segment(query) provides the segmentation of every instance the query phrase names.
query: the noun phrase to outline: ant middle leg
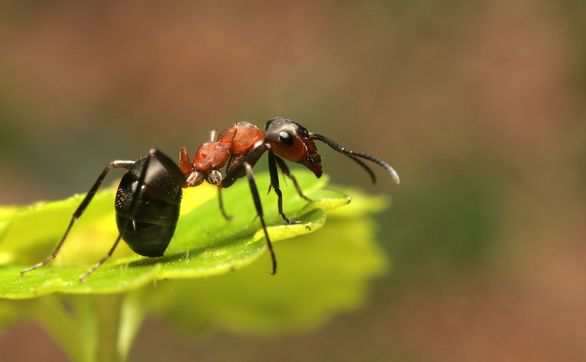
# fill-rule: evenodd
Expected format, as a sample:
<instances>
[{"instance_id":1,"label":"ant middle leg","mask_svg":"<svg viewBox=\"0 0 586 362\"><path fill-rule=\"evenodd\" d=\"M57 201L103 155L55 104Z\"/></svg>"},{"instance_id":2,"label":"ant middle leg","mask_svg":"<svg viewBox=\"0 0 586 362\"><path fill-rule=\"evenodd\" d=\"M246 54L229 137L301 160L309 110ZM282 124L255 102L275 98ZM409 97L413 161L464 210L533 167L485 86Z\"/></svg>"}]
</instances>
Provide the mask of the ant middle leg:
<instances>
[{"instance_id":1,"label":"ant middle leg","mask_svg":"<svg viewBox=\"0 0 586 362\"><path fill-rule=\"evenodd\" d=\"M115 160L110 163L102 172L92 186L72 216L67 228L59 243L51 255L50 255L43 261L28 268L21 271L19 275L23 276L26 272L37 269L47 264L56 257L64 243L75 221L79 219L94 196L108 173L111 168L123 168L128 169L136 163L133 161Z\"/></svg>"},{"instance_id":2,"label":"ant middle leg","mask_svg":"<svg viewBox=\"0 0 586 362\"><path fill-rule=\"evenodd\" d=\"M223 178L221 172L218 170L211 170L206 179L208 183L212 184L217 186L218 194L219 206L221 213L225 220L231 220L233 217L233 215L228 215L225 210L222 195L222 180Z\"/></svg>"},{"instance_id":3,"label":"ant middle leg","mask_svg":"<svg viewBox=\"0 0 586 362\"><path fill-rule=\"evenodd\" d=\"M230 220L233 218L233 215L228 215L225 210L223 202L222 194L221 190L222 190L221 186L218 185L218 195L219 205L221 213L225 220L229 221Z\"/></svg>"},{"instance_id":4,"label":"ant middle leg","mask_svg":"<svg viewBox=\"0 0 586 362\"><path fill-rule=\"evenodd\" d=\"M251 166L248 162L244 162L243 165L245 169L254 203L257 212L257 216L259 217L265 236L268 248L271 256L272 262L272 275L276 274L277 266L277 262L273 247L271 242L269 236L265 222L264 217L261 201L255 181Z\"/></svg>"}]
</instances>

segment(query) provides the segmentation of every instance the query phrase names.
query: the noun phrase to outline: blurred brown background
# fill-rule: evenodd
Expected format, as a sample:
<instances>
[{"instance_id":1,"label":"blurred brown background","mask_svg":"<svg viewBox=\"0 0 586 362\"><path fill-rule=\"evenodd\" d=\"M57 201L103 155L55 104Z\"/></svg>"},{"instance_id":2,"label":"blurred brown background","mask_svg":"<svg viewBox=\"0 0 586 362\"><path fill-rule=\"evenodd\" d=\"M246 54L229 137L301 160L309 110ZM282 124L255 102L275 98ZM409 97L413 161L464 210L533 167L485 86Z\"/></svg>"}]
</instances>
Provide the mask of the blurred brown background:
<instances>
[{"instance_id":1,"label":"blurred brown background","mask_svg":"<svg viewBox=\"0 0 586 362\"><path fill-rule=\"evenodd\" d=\"M5 0L0 5L0 199L1 205L59 198L85 191L105 164L113 159L136 159L154 145L174 156L183 145L193 153L212 128L220 129L242 118L262 126L271 116L286 115L350 148L380 156L398 169L403 181L398 188L378 170L380 182L374 187L352 162L322 147L325 169L335 182L359 186L393 196L392 210L380 216L380 241L394 262L394 270L387 278L377 281L368 305L358 313L340 316L320 329L303 334L258 338L213 333L202 337L185 336L154 319L138 335L130 360L369 361L579 361L586 357L586 234L585 230L586 168L586 6L583 1L499 0L488 2L448 1L296 2L246 1L214 2L67 1L27 2ZM11 360L61 360L65 357L39 327L23 324L0 332L2 356Z\"/></svg>"}]
</instances>

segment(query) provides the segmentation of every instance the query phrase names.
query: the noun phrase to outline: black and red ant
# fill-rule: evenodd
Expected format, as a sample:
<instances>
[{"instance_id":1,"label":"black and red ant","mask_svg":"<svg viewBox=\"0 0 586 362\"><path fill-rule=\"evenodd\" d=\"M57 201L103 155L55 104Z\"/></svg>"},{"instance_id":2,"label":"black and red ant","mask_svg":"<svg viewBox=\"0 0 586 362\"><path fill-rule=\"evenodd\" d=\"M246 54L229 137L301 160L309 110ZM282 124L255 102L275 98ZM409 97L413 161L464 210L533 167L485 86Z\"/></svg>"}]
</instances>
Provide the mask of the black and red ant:
<instances>
[{"instance_id":1,"label":"black and red ant","mask_svg":"<svg viewBox=\"0 0 586 362\"><path fill-rule=\"evenodd\" d=\"M54 251L44 261L24 270L20 274L42 267L55 258L62 246L75 220L79 219L111 168L124 168L129 170L122 178L117 190L115 201L116 218L119 234L108 254L79 278L81 282L106 261L113 253L121 238L138 254L149 257L162 256L172 238L178 220L183 188L199 186L204 180L218 187L220 209L223 216L229 218L224 209L220 189L229 187L239 178L247 176L256 211L261 223L272 260L272 274L276 273L277 263L264 219L263 211L252 169L262 154L268 151L270 186L278 196L278 212L287 223L296 223L284 215L277 167L287 177L291 179L299 195L306 200L311 201L301 190L295 178L290 172L284 160L299 163L307 167L319 178L322 174L321 158L317 151L314 140L322 141L335 150L347 156L367 171L374 184L376 180L374 172L361 159L369 160L386 169L391 175L395 183L399 184L399 176L391 166L378 158L349 150L321 135L309 132L298 123L286 118L278 117L267 121L264 133L255 125L243 121L233 124L221 132L216 140L214 131L210 140L199 147L192 162L185 148L181 148L179 168L168 156L156 149L151 149L147 155L135 161L113 161L104 169L74 213L64 234ZM225 176L219 170L227 164Z\"/></svg>"}]
</instances>

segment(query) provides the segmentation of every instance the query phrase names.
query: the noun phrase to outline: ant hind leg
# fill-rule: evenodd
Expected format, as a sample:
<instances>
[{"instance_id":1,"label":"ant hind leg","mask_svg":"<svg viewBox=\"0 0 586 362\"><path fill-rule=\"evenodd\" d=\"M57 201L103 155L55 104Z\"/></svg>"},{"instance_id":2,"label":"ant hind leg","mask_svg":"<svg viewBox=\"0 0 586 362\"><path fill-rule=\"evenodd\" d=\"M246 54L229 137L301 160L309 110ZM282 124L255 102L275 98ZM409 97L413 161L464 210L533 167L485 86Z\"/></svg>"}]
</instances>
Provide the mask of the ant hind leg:
<instances>
[{"instance_id":1,"label":"ant hind leg","mask_svg":"<svg viewBox=\"0 0 586 362\"><path fill-rule=\"evenodd\" d=\"M124 224L121 230L119 227L119 234L113 245L105 257L104 257L89 270L79 277L80 282L81 282L107 261L112 255L120 241L122 235L128 227L130 223L135 223L134 217L136 213L139 197L145 184L146 176L151 159L155 158L165 166L172 175L175 171L180 171L176 165L164 155L157 150L153 148L146 157L139 177L137 186L131 199L132 200L129 209L129 222ZM175 167L170 169L169 167Z\"/></svg>"},{"instance_id":2,"label":"ant hind leg","mask_svg":"<svg viewBox=\"0 0 586 362\"><path fill-rule=\"evenodd\" d=\"M72 217L66 230L59 243L51 255L50 255L43 261L28 268L21 271L19 275L23 276L26 272L37 269L47 264L56 257L64 243L73 225L74 221L79 219L92 199L104 180L110 169L115 168L124 168L128 169L134 165L135 161L129 161L115 160L110 163L102 172L92 186L72 216Z\"/></svg>"}]
</instances>

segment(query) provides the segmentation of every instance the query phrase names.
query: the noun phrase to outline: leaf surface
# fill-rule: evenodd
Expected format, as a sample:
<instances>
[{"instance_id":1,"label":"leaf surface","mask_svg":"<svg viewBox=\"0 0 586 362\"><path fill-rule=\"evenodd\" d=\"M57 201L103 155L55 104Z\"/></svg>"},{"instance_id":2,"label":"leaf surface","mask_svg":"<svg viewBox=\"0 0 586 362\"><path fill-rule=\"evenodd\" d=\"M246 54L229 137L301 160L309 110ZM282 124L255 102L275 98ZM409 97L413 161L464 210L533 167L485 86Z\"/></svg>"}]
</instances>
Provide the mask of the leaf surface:
<instances>
[{"instance_id":1,"label":"leaf surface","mask_svg":"<svg viewBox=\"0 0 586 362\"><path fill-rule=\"evenodd\" d=\"M72 230L58 257L48 265L19 277L21 270L46 258L59 241L73 213L83 198L81 194L61 201L39 203L23 208L4 208L0 210L0 298L30 298L56 292L69 293L115 293L122 292L165 279L197 278L227 273L250 264L266 251L266 243L246 182L239 182L223 192L227 212L235 217L227 222L220 213L215 188L203 186L185 190L180 219L174 236L163 257L147 258L134 254L122 242L113 257L81 283L78 278L107 253L117 235L113 207L115 190L111 188L100 191ZM317 179L310 172L297 172L296 176L305 194L315 201L309 203L299 196L291 182L283 182L284 210L287 215L302 222L298 224L286 224L278 213L276 195L262 193L261 197L270 236L273 242L314 232L325 224L327 210L347 204L350 200L345 194L323 188L327 178ZM266 172L257 177L258 190L268 190L269 176ZM265 262L260 267L270 271L270 262Z\"/></svg>"}]
</instances>

